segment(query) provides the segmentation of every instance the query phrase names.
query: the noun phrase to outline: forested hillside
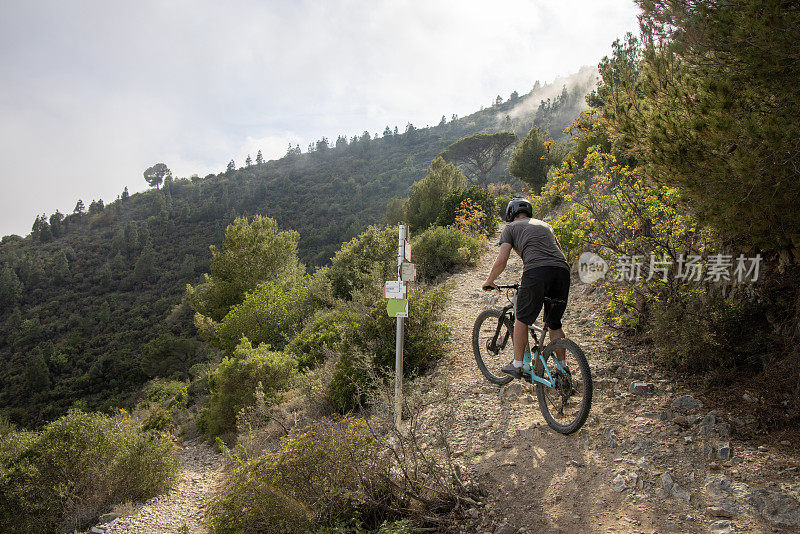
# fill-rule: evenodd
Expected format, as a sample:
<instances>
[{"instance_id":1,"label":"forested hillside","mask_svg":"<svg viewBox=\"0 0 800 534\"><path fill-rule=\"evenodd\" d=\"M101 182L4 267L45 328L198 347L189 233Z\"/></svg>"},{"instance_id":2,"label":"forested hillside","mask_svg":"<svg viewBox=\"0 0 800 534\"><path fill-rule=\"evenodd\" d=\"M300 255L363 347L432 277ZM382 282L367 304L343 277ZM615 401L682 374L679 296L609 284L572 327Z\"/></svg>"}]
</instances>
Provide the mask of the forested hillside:
<instances>
[{"instance_id":1,"label":"forested hillside","mask_svg":"<svg viewBox=\"0 0 800 534\"><path fill-rule=\"evenodd\" d=\"M237 169L233 162L219 175L166 180L160 188L129 196L126 190L114 202L92 201L86 210L82 202L66 217L59 213L38 216L28 237L5 236L0 247L0 413L19 423L32 427L59 416L76 403L101 410L124 405L130 393L149 378L169 372L187 377L193 364L208 360L210 349L196 338L189 307L179 306L187 283L196 283L209 268L210 245L221 245L226 227L238 216L261 214L274 218L282 229L299 231L299 256L310 268L326 264L341 244L383 219L389 199L408 196L411 184L425 176L426 168L437 155L459 139L478 133L515 132L521 140L534 125L558 139L579 110L585 108L584 97L594 84L594 68L585 68L576 75L533 90L520 98L515 92L506 100L498 96L491 106L465 117L443 117L439 125L420 129L408 124L402 132L388 127L379 136L365 132L359 137L317 140L305 153L295 146L280 160L252 163ZM508 151L489 174L490 180L523 185L507 174Z\"/></svg>"}]
</instances>

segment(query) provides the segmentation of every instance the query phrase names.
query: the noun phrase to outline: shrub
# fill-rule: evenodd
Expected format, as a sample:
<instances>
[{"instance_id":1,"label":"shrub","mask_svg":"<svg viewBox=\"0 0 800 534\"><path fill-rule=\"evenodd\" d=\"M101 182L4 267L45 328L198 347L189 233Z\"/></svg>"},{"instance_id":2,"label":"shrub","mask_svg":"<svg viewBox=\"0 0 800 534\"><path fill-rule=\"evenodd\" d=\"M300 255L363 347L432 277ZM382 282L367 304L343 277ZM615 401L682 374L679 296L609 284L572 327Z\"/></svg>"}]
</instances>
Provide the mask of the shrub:
<instances>
[{"instance_id":1,"label":"shrub","mask_svg":"<svg viewBox=\"0 0 800 534\"><path fill-rule=\"evenodd\" d=\"M380 280L387 280L396 276L397 255L397 229L390 227L380 228L376 226L370 226L365 232L346 243L336 253L332 259L327 275L330 279L333 296L340 299L352 299L354 292L365 288L376 278Z\"/></svg>"},{"instance_id":2,"label":"shrub","mask_svg":"<svg viewBox=\"0 0 800 534\"><path fill-rule=\"evenodd\" d=\"M283 440L279 450L241 463L231 474L223 494L212 502L210 510L214 532L298 532L316 525L331 527L338 526L357 518L362 520L364 527L379 527L377 512L383 508L391 494L386 477L388 461L382 456L383 441L371 432L363 420L352 417L339 419L324 419L305 429L295 427Z\"/></svg>"},{"instance_id":3,"label":"shrub","mask_svg":"<svg viewBox=\"0 0 800 534\"><path fill-rule=\"evenodd\" d=\"M326 309L318 311L308 319L302 330L290 341L285 350L293 354L298 360L298 368L302 370L324 362L326 349L333 347L340 341L341 337L337 325L337 311L333 309Z\"/></svg>"},{"instance_id":4,"label":"shrub","mask_svg":"<svg viewBox=\"0 0 800 534\"><path fill-rule=\"evenodd\" d=\"M492 236L497 230L498 225L497 206L494 195L488 191L485 187L475 186L470 187L455 189L444 200L436 222L440 226L450 226L455 224L458 210L466 198L469 199L481 209L486 216L479 227L485 235Z\"/></svg>"},{"instance_id":5,"label":"shrub","mask_svg":"<svg viewBox=\"0 0 800 534\"><path fill-rule=\"evenodd\" d=\"M234 306L216 328L215 343L223 350L230 352L234 350L244 335L256 346L265 343L277 350L282 350L286 343L295 333L309 312L308 293L308 286L305 280L287 286L273 282L262 283L253 291L247 294L241 304Z\"/></svg>"},{"instance_id":6,"label":"shrub","mask_svg":"<svg viewBox=\"0 0 800 534\"><path fill-rule=\"evenodd\" d=\"M441 210L443 201L455 188L463 188L466 183L466 178L461 170L451 163L447 163L440 155L432 161L425 178L413 184L412 193L406 204L406 219L412 232L423 231L435 222Z\"/></svg>"},{"instance_id":7,"label":"shrub","mask_svg":"<svg viewBox=\"0 0 800 534\"><path fill-rule=\"evenodd\" d=\"M338 356L328 388L328 399L339 411L346 412L365 402L368 394L382 380L392 375L395 361L395 320L386 314L386 302L378 290L362 296L361 302L351 304L340 310L337 323L340 339L333 352ZM425 372L434 363L444 356L449 339L450 326L441 320L441 313L447 302L448 288L441 286L428 291L412 290L409 295L409 317L405 319L404 375L409 378Z\"/></svg>"},{"instance_id":8,"label":"shrub","mask_svg":"<svg viewBox=\"0 0 800 534\"><path fill-rule=\"evenodd\" d=\"M274 401L279 392L290 387L297 368L296 358L290 353L271 351L265 344L254 348L245 337L234 350L232 357L225 357L220 364L208 377L210 394L209 405L201 415L198 425L200 429L208 435L215 436L235 430L237 413L243 408L252 405L255 401L255 392L260 382L268 401Z\"/></svg>"},{"instance_id":9,"label":"shrub","mask_svg":"<svg viewBox=\"0 0 800 534\"><path fill-rule=\"evenodd\" d=\"M586 237L577 214L571 210L566 213L554 219L551 223L552 228L565 255L568 263L571 265L578 259L585 246Z\"/></svg>"},{"instance_id":10,"label":"shrub","mask_svg":"<svg viewBox=\"0 0 800 534\"><path fill-rule=\"evenodd\" d=\"M423 280L431 281L439 275L456 267L467 265L474 265L483 248L482 240L461 231L457 228L434 226L413 238L413 258L417 265L420 276Z\"/></svg>"},{"instance_id":11,"label":"shrub","mask_svg":"<svg viewBox=\"0 0 800 534\"><path fill-rule=\"evenodd\" d=\"M683 291L661 301L652 302L648 328L650 335L657 340L655 351L660 360L670 367L683 371L709 373L718 379L727 379L737 370L745 367L756 368L760 365L759 356L769 350L770 340L761 336L745 334L765 327L764 310L755 303L747 303L730 299L701 288L690 291Z\"/></svg>"},{"instance_id":12,"label":"shrub","mask_svg":"<svg viewBox=\"0 0 800 534\"><path fill-rule=\"evenodd\" d=\"M12 432L0 437L0 530L7 532L32 531L62 531L83 528L105 508L112 504L126 500L143 500L166 490L174 480L179 464L172 454L173 444L166 434L141 430L137 420L127 416L114 418L72 410L68 414L49 424L40 432Z\"/></svg>"},{"instance_id":13,"label":"shrub","mask_svg":"<svg viewBox=\"0 0 800 534\"><path fill-rule=\"evenodd\" d=\"M463 511L476 504L477 488L458 474L450 452L452 446L449 437L454 425L457 402L449 393L450 389L439 384L426 392L414 382L407 385L404 406L407 416L402 433L393 428L390 387L384 387L374 395L377 414L369 419L359 419L352 416L320 419L305 428L295 427L284 437L279 450L252 457L244 447L237 450L241 457L225 451L239 465L231 474L223 491L209 506L213 532L374 532L451 531Z\"/></svg>"},{"instance_id":14,"label":"shrub","mask_svg":"<svg viewBox=\"0 0 800 534\"><path fill-rule=\"evenodd\" d=\"M142 427L146 430L174 430L176 413L186 408L189 400L188 387L187 382L164 380L166 379L154 379L147 383L143 389L145 397L136 405L136 415L143 420Z\"/></svg>"}]
</instances>

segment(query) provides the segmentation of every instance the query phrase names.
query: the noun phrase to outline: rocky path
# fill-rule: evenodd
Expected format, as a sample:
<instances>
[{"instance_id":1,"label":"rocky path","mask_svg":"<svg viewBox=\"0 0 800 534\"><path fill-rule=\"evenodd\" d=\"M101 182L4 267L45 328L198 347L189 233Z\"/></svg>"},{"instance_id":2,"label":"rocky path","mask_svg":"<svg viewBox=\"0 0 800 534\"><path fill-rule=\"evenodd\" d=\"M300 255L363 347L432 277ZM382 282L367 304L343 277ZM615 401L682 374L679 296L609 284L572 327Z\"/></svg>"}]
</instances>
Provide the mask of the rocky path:
<instances>
[{"instance_id":1,"label":"rocky path","mask_svg":"<svg viewBox=\"0 0 800 534\"><path fill-rule=\"evenodd\" d=\"M491 496L485 509L470 511L474 519L471 528L479 532L501 533L528 532L714 532L800 532L800 488L797 458L787 442L754 448L736 440L736 428L749 424L705 408L700 395L630 362L647 360L630 357L632 349L621 345L595 325L606 299L576 281L571 290L569 307L563 321L566 334L585 349L595 378L595 390L591 416L582 430L569 437L552 431L542 417L530 386L519 381L500 388L485 380L475 364L471 346L472 324L486 304L479 286L490 268L497 248L490 247L475 269L451 276L454 289L447 319L454 327L452 349L445 367L461 404L453 443L460 463L480 480ZM654 392L646 396L630 393L632 381L645 381L654 385ZM521 264L515 257L501 279L507 282L519 280Z\"/></svg>"},{"instance_id":2,"label":"rocky path","mask_svg":"<svg viewBox=\"0 0 800 534\"><path fill-rule=\"evenodd\" d=\"M179 478L172 490L165 494L155 497L136 507L132 514L118 517L105 523L96 526L93 531L108 534L153 534L178 533L205 534L207 530L203 523L206 505L222 480L224 467L223 457L202 441L186 442L178 451L181 467Z\"/></svg>"}]
</instances>

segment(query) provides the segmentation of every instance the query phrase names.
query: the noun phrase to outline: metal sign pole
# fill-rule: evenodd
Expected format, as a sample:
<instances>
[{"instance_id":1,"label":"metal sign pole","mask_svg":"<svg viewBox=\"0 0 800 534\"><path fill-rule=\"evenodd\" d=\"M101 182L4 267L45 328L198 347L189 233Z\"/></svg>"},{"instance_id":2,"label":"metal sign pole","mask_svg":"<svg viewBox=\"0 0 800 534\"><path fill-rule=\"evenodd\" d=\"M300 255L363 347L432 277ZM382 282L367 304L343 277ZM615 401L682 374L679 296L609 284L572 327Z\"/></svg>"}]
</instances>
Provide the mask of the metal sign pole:
<instances>
[{"instance_id":1,"label":"metal sign pole","mask_svg":"<svg viewBox=\"0 0 800 534\"><path fill-rule=\"evenodd\" d=\"M396 373L395 382L395 426L399 431L402 417L402 389L403 367L404 326L404 317L397 317L396 338L396 357L395 368ZM401 280L401 270L405 255L405 244L407 237L407 226L400 223L398 235L398 280Z\"/></svg>"}]
</instances>

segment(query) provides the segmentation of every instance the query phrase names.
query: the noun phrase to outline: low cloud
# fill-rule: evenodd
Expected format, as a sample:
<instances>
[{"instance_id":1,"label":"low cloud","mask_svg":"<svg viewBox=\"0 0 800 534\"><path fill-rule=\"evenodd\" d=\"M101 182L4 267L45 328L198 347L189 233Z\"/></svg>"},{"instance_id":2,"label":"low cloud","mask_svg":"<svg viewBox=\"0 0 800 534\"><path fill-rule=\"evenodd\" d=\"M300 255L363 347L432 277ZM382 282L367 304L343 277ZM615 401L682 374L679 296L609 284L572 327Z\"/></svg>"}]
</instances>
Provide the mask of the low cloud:
<instances>
[{"instance_id":1,"label":"low cloud","mask_svg":"<svg viewBox=\"0 0 800 534\"><path fill-rule=\"evenodd\" d=\"M146 188L141 171L156 162L165 161L177 176L220 172L231 158L239 165L261 148L266 159L282 156L290 142L304 148L318 138L381 132L385 126L437 124L441 115L464 115L491 103L496 94L525 93L535 80L554 80L609 53L611 41L636 27L636 8L632 2L580 0L552 6L533 1L513 0L488 5L484 2L336 1L271 2L243 0L222 3L198 0L124 2L92 0L77 3L52 1L4 3L0 27L0 65L5 79L0 87L0 174L4 190L0 214L0 233L27 234L37 213L71 210L78 198L113 200L126 185L132 192Z\"/></svg>"}]
</instances>

